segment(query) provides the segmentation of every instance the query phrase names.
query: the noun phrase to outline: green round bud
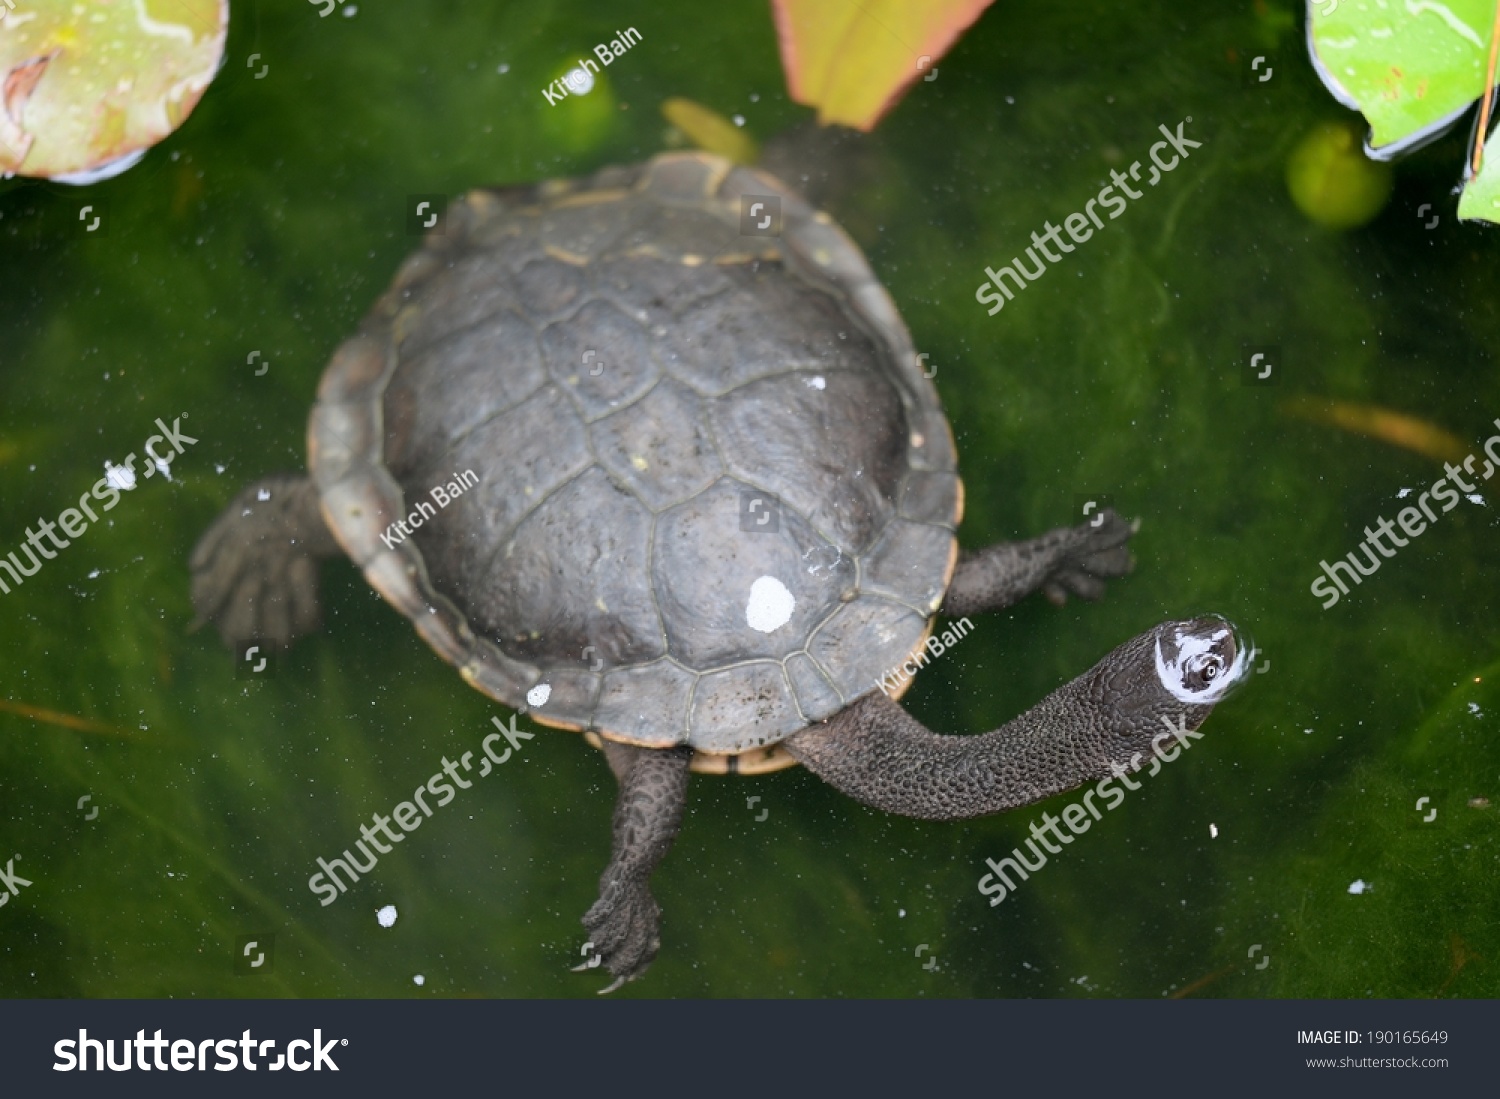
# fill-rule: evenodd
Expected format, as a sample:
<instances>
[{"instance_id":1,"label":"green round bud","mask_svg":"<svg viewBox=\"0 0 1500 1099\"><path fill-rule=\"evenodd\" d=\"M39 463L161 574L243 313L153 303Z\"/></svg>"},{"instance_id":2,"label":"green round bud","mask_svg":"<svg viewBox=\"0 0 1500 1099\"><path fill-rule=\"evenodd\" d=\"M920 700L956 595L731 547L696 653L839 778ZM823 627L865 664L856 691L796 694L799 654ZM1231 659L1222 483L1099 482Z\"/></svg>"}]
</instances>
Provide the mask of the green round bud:
<instances>
[{"instance_id":1,"label":"green round bud","mask_svg":"<svg viewBox=\"0 0 1500 1099\"><path fill-rule=\"evenodd\" d=\"M1393 184L1391 165L1370 160L1363 152L1360 124L1351 120L1320 123L1295 146L1287 162L1286 175L1287 186L1294 203L1310 220L1328 229L1345 230L1362 226L1376 217L1389 199Z\"/></svg>"},{"instance_id":2,"label":"green round bud","mask_svg":"<svg viewBox=\"0 0 1500 1099\"><path fill-rule=\"evenodd\" d=\"M607 135L618 115L617 103L609 81L603 71L595 73L582 66L581 62L571 62L558 67L551 75L553 82L548 87L552 95L542 106L542 128L550 140L563 150L572 153L583 153L598 145Z\"/></svg>"}]
</instances>

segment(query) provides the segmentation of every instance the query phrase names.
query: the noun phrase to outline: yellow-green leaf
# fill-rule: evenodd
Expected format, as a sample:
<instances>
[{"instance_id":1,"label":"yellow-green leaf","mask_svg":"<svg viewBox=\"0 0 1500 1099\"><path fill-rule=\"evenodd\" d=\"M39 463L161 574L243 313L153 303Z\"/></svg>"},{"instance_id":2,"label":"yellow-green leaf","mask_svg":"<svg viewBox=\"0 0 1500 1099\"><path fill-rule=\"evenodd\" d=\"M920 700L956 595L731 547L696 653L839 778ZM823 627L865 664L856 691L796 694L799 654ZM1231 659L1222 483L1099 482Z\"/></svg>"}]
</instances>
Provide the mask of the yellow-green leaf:
<instances>
[{"instance_id":1,"label":"yellow-green leaf","mask_svg":"<svg viewBox=\"0 0 1500 1099\"><path fill-rule=\"evenodd\" d=\"M753 164L758 159L759 149L754 139L730 120L701 104L683 97L672 97L663 102L661 109L663 116L699 148L725 157L739 164Z\"/></svg>"},{"instance_id":2,"label":"yellow-green leaf","mask_svg":"<svg viewBox=\"0 0 1500 1099\"><path fill-rule=\"evenodd\" d=\"M916 79L936 76L936 64L966 28L971 25L993 0L772 0L788 90L794 101L818 108L818 121L869 131Z\"/></svg>"},{"instance_id":3,"label":"yellow-green leaf","mask_svg":"<svg viewBox=\"0 0 1500 1099\"><path fill-rule=\"evenodd\" d=\"M113 3L78 3L73 0L29 0L0 11L0 172L47 178L84 176L143 152L175 130L190 114L219 66L227 34L228 0L136 0Z\"/></svg>"}]
</instances>

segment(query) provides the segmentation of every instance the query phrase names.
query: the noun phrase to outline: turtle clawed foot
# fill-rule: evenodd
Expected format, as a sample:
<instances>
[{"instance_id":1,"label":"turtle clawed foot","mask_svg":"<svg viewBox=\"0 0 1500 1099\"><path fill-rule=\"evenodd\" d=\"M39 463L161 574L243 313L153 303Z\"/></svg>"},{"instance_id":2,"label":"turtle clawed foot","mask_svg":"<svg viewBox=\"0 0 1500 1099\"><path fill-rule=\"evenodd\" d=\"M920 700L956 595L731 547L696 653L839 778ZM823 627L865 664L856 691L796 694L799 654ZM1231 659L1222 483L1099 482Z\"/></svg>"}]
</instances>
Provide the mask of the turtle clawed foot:
<instances>
[{"instance_id":1,"label":"turtle clawed foot","mask_svg":"<svg viewBox=\"0 0 1500 1099\"><path fill-rule=\"evenodd\" d=\"M584 948L594 956L573 970L579 973L602 963L616 979L607 987L600 990L600 995L611 993L626 983L643 975L655 957L660 945L659 933L660 911L644 880L614 879L604 885L599 899L581 919L590 938Z\"/></svg>"},{"instance_id":2,"label":"turtle clawed foot","mask_svg":"<svg viewBox=\"0 0 1500 1099\"><path fill-rule=\"evenodd\" d=\"M316 515L316 491L306 477L282 475L263 478L241 492L202 535L190 558L192 600L196 614L192 630L212 622L228 647L251 640L282 650L296 638L319 627L317 557L331 551L331 538Z\"/></svg>"},{"instance_id":3,"label":"turtle clawed foot","mask_svg":"<svg viewBox=\"0 0 1500 1099\"><path fill-rule=\"evenodd\" d=\"M1069 538L1056 567L1043 585L1043 592L1050 602L1058 606L1065 604L1069 594L1093 602L1105 594L1105 580L1125 576L1133 569L1134 561L1127 544L1139 528L1139 521L1125 521L1113 509L1107 508L1068 531Z\"/></svg>"}]
</instances>

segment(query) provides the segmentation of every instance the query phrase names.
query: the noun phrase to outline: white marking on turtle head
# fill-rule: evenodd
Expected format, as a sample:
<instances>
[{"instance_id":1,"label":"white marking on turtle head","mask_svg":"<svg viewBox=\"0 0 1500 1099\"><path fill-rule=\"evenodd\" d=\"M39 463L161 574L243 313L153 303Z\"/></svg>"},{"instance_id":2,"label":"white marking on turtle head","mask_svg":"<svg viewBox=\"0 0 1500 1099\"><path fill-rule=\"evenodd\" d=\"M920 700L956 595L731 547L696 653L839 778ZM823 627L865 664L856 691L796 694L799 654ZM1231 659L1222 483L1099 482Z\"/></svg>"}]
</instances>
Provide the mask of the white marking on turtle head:
<instances>
[{"instance_id":1,"label":"white marking on turtle head","mask_svg":"<svg viewBox=\"0 0 1500 1099\"><path fill-rule=\"evenodd\" d=\"M526 697L528 705L532 707L539 707L545 704L549 698L552 690L549 684L539 683L528 690Z\"/></svg>"},{"instance_id":2,"label":"white marking on turtle head","mask_svg":"<svg viewBox=\"0 0 1500 1099\"><path fill-rule=\"evenodd\" d=\"M795 607L795 597L781 581L771 576L762 576L753 582L746 610L746 622L752 629L769 634L784 625L789 621Z\"/></svg>"},{"instance_id":3,"label":"white marking on turtle head","mask_svg":"<svg viewBox=\"0 0 1500 1099\"><path fill-rule=\"evenodd\" d=\"M1164 655L1161 637L1155 641L1155 670L1164 689L1176 699L1189 704L1206 705L1218 702L1229 689L1244 678L1254 649L1237 643L1234 660L1226 666L1217 650L1224 640L1234 635L1228 624L1206 636L1200 636L1181 629L1172 632L1171 641L1171 656ZM1189 678L1207 680L1204 686L1196 688L1189 685Z\"/></svg>"}]
</instances>

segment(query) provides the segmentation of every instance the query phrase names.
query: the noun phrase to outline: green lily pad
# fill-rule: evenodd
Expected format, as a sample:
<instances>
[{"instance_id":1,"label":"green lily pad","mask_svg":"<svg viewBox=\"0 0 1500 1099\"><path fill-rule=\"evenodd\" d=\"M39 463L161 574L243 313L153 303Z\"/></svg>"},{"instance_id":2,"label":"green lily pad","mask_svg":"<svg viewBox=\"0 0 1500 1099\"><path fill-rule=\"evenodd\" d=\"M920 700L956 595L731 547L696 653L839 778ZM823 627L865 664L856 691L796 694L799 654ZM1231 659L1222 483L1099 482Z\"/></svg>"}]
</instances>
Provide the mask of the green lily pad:
<instances>
[{"instance_id":1,"label":"green lily pad","mask_svg":"<svg viewBox=\"0 0 1500 1099\"><path fill-rule=\"evenodd\" d=\"M1363 113L1372 127L1368 151L1379 159L1388 159L1441 133L1483 93L1495 0L1453 0L1447 3L1376 4L1364 2L1338 3L1325 16L1322 5L1312 5L1309 37L1311 57L1323 82L1340 102Z\"/></svg>"},{"instance_id":2,"label":"green lily pad","mask_svg":"<svg viewBox=\"0 0 1500 1099\"><path fill-rule=\"evenodd\" d=\"M1458 212L1460 219L1483 219L1500 224L1500 134L1496 134L1487 141L1480 173L1466 184L1459 202Z\"/></svg>"},{"instance_id":3,"label":"green lily pad","mask_svg":"<svg viewBox=\"0 0 1500 1099\"><path fill-rule=\"evenodd\" d=\"M228 0L136 0L132 3L78 4L68 0L33 0L25 5L0 11L0 172L84 183L111 173L110 167L125 167L185 122L215 73L224 50L228 21Z\"/></svg>"},{"instance_id":4,"label":"green lily pad","mask_svg":"<svg viewBox=\"0 0 1500 1099\"><path fill-rule=\"evenodd\" d=\"M1340 102L1363 113L1372 128L1365 151L1376 160L1387 160L1428 142L1447 130L1486 90L1489 51L1496 21L1496 0L1452 0L1442 3L1420 0L1399 4L1360 2L1309 5L1309 49L1313 64L1325 85ZM1460 201L1459 217L1500 220L1492 181L1484 199ZM1483 171L1477 185L1485 186Z\"/></svg>"}]
</instances>

